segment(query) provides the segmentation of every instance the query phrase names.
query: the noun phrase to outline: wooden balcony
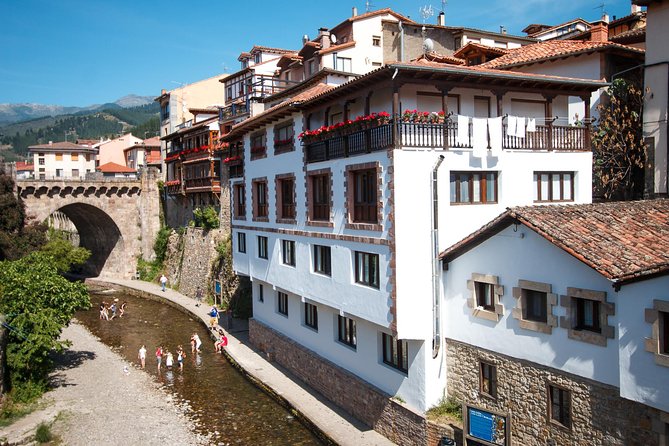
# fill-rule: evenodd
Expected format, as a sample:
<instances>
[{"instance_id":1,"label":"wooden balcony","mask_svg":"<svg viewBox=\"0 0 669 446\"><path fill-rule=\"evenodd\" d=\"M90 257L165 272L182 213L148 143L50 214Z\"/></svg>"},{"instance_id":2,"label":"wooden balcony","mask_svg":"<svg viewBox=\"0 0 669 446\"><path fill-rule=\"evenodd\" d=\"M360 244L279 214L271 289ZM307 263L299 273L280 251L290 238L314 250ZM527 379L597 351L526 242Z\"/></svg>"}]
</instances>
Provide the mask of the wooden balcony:
<instances>
[{"instance_id":1,"label":"wooden balcony","mask_svg":"<svg viewBox=\"0 0 669 446\"><path fill-rule=\"evenodd\" d=\"M208 192L220 192L220 179L212 176L208 176L210 177L192 178L184 180L185 189L185 193Z\"/></svg>"},{"instance_id":2,"label":"wooden balcony","mask_svg":"<svg viewBox=\"0 0 669 446\"><path fill-rule=\"evenodd\" d=\"M165 188L168 194L171 195L179 195L183 193L183 186L181 181L179 180L170 180L165 183Z\"/></svg>"},{"instance_id":3,"label":"wooden balcony","mask_svg":"<svg viewBox=\"0 0 669 446\"><path fill-rule=\"evenodd\" d=\"M452 149L472 149L471 130L471 123L467 143L457 143L457 123L448 121L445 123L412 123L400 122L394 132L393 123L386 124L353 132L347 132L346 129L332 131L315 137L305 138L304 145L309 163L347 157L386 149L390 147L430 148L447 150ZM526 138L521 138L507 135L507 125L503 125L502 150L553 151L590 151L588 127L544 125L536 125L536 132L526 132ZM399 143L395 146L395 133ZM491 144L488 138L488 149Z\"/></svg>"}]
</instances>

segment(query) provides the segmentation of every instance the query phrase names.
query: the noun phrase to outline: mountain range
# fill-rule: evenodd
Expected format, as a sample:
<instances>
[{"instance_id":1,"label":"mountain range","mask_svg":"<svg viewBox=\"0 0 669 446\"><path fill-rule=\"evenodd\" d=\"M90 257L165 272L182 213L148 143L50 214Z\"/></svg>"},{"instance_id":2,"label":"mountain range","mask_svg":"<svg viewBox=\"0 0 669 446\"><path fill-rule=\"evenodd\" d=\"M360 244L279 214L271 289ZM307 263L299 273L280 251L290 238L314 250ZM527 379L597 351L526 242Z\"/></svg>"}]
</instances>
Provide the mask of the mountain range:
<instances>
[{"instance_id":1,"label":"mountain range","mask_svg":"<svg viewBox=\"0 0 669 446\"><path fill-rule=\"evenodd\" d=\"M130 94L119 99L111 103L90 105L81 107L39 104L29 103L7 104L9 103L0 104L0 126L22 121L30 120L47 116L55 116L100 110L118 108L128 108L140 106L152 103L154 98L153 96L141 96Z\"/></svg>"}]
</instances>

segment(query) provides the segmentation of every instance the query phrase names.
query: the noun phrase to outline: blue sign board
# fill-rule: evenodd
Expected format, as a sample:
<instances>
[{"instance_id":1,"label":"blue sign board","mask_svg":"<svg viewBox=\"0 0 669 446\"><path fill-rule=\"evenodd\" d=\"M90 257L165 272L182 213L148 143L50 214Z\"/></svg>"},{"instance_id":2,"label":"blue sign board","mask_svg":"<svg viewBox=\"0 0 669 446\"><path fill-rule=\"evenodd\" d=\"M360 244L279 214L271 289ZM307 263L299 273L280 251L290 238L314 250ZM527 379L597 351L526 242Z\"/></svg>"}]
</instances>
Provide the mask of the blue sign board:
<instances>
[{"instance_id":1,"label":"blue sign board","mask_svg":"<svg viewBox=\"0 0 669 446\"><path fill-rule=\"evenodd\" d=\"M215 283L215 294L221 295L221 285L220 281L216 280Z\"/></svg>"},{"instance_id":2,"label":"blue sign board","mask_svg":"<svg viewBox=\"0 0 669 446\"><path fill-rule=\"evenodd\" d=\"M467 407L468 431L468 436L488 442L494 445L506 446L506 417L491 413L483 410Z\"/></svg>"}]
</instances>

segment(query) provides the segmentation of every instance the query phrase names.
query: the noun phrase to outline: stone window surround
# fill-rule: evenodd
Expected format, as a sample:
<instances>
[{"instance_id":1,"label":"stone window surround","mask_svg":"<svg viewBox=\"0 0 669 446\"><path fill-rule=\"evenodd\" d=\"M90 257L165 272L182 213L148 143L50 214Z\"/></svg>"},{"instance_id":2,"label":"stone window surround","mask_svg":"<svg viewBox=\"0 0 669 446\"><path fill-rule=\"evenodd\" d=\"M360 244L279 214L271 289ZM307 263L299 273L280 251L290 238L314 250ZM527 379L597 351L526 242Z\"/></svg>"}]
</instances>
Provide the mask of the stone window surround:
<instances>
[{"instance_id":1,"label":"stone window surround","mask_svg":"<svg viewBox=\"0 0 669 446\"><path fill-rule=\"evenodd\" d=\"M669 367L669 355L660 353L660 346L661 338L660 329L660 312L669 313L669 301L654 299L653 302L653 308L645 308L645 321L651 325L651 337L645 338L645 350L654 354L656 364L667 367Z\"/></svg>"},{"instance_id":2,"label":"stone window surround","mask_svg":"<svg viewBox=\"0 0 669 446\"><path fill-rule=\"evenodd\" d=\"M257 178L252 178L252 194L253 214L252 221L261 222L269 222L269 205L268 200L269 196L268 185L267 177L261 177ZM258 217L258 207L257 186L260 182L265 184L265 199L267 204L268 214L266 217Z\"/></svg>"},{"instance_id":3,"label":"stone window surround","mask_svg":"<svg viewBox=\"0 0 669 446\"><path fill-rule=\"evenodd\" d=\"M552 286L551 284L518 279L518 286L512 288L512 296L517 299L516 306L512 311L512 317L518 320L520 328L539 332L547 334L552 334L552 329L558 326L558 318L554 315L553 311L558 302L558 295L552 292ZM528 290L546 293L547 298L546 305L546 311L547 319L546 323L524 319L526 303L523 294L523 290Z\"/></svg>"},{"instance_id":4,"label":"stone window surround","mask_svg":"<svg viewBox=\"0 0 669 446\"><path fill-rule=\"evenodd\" d=\"M565 308L566 316L560 316L560 327L568 330L568 337L571 339L606 347L607 343L607 339L615 339L615 328L608 324L608 316L615 315L615 304L606 301L606 292L572 287L567 287L567 295L560 295L560 306ZM597 333L592 331L575 329L577 315L576 314L576 299L585 299L599 302L600 306L599 313L601 332Z\"/></svg>"},{"instance_id":5,"label":"stone window surround","mask_svg":"<svg viewBox=\"0 0 669 446\"><path fill-rule=\"evenodd\" d=\"M307 202L306 211L306 224L309 226L334 228L334 225L332 221L333 195L332 173L330 168L316 170L307 171L306 176L306 204ZM327 175L330 185L329 189L330 201L329 205L330 209L330 216L329 221L320 221L311 219L311 204L313 201L313 191L312 176Z\"/></svg>"},{"instance_id":6,"label":"stone window surround","mask_svg":"<svg viewBox=\"0 0 669 446\"><path fill-rule=\"evenodd\" d=\"M568 388L563 385L559 385L553 382L549 381L546 384L546 419L548 425L564 429L571 430L573 423L573 410L572 391ZM557 421L552 418L552 403L550 391L551 387L559 389L568 392L569 402L569 425L564 425Z\"/></svg>"},{"instance_id":7,"label":"stone window surround","mask_svg":"<svg viewBox=\"0 0 669 446\"><path fill-rule=\"evenodd\" d=\"M242 189L244 196L246 192L245 184L241 181L232 183L234 205L233 206L233 218L236 220L246 220L246 199L244 205L244 215L239 215L238 210L238 205L237 200L239 196L238 189Z\"/></svg>"},{"instance_id":8,"label":"stone window surround","mask_svg":"<svg viewBox=\"0 0 669 446\"><path fill-rule=\"evenodd\" d=\"M496 322L498 322L504 313L504 308L501 300L504 293L504 287L499 284L499 277L497 276L476 273L472 273L471 280L467 280L467 288L470 292L470 296L467 300L468 307L472 309L472 316ZM480 282L494 285L493 293L494 293L494 304L495 312L479 308L477 305L476 291L475 282Z\"/></svg>"},{"instance_id":9,"label":"stone window surround","mask_svg":"<svg viewBox=\"0 0 669 446\"><path fill-rule=\"evenodd\" d=\"M286 174L279 174L275 175L275 196L276 218L276 223L287 224L296 224L296 218L280 218L282 211L281 211L283 203L282 196L282 180L293 180L293 203L296 209L297 206L296 198L296 178L294 173L288 173ZM295 208L295 216L298 214Z\"/></svg>"},{"instance_id":10,"label":"stone window surround","mask_svg":"<svg viewBox=\"0 0 669 446\"><path fill-rule=\"evenodd\" d=\"M250 135L249 143L250 149L250 159L251 161L259 159L267 158L267 142L266 129L261 131L255 132ZM254 152L252 144L253 139L260 136L264 136L264 141L265 143L263 151Z\"/></svg>"},{"instance_id":11,"label":"stone window surround","mask_svg":"<svg viewBox=\"0 0 669 446\"><path fill-rule=\"evenodd\" d=\"M346 220L345 227L348 229L377 231L382 231L383 227L381 223L383 216L382 189L382 169L380 163L377 161L365 163L349 165L346 166L344 183L345 199L345 210ZM358 223L352 221L352 215L354 207L354 175L356 171L369 169L376 169L377 181L377 223Z\"/></svg>"},{"instance_id":12,"label":"stone window surround","mask_svg":"<svg viewBox=\"0 0 669 446\"><path fill-rule=\"evenodd\" d=\"M295 136L294 126L294 122L291 118L290 120L278 123L274 127L274 143L273 141L274 149L274 155L277 155L285 153L295 151L295 144L294 140ZM287 127L292 127L292 137L293 141L290 143L278 146L278 148L276 145L278 130Z\"/></svg>"},{"instance_id":13,"label":"stone window surround","mask_svg":"<svg viewBox=\"0 0 669 446\"><path fill-rule=\"evenodd\" d=\"M479 395L483 397L489 398L495 400L497 399L497 364L485 359L479 358L478 362L479 376ZM484 384L483 367L484 364L489 367L491 367L490 388L490 392L485 392L483 389Z\"/></svg>"}]
</instances>

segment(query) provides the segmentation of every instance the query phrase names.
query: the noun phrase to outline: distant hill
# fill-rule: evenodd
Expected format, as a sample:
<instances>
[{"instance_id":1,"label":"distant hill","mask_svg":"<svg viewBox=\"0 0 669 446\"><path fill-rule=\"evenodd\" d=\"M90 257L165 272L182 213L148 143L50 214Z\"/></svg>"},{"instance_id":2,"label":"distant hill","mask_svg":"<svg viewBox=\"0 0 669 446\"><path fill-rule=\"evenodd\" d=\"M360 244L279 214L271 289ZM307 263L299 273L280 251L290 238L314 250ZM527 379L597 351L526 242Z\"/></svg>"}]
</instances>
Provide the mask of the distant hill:
<instances>
[{"instance_id":1,"label":"distant hill","mask_svg":"<svg viewBox=\"0 0 669 446\"><path fill-rule=\"evenodd\" d=\"M0 126L0 145L11 145L11 150L0 151L0 157L7 161L11 161L25 157L29 146L33 145L66 140L112 138L124 133L131 132L136 136L143 139L147 136L155 136L159 130L159 104L152 101L148 104L135 107L123 108L116 103L105 104L105 108L91 111L78 111L72 114L42 117Z\"/></svg>"},{"instance_id":2,"label":"distant hill","mask_svg":"<svg viewBox=\"0 0 669 446\"><path fill-rule=\"evenodd\" d=\"M0 104L0 126L8 125L12 123L35 119L47 116L55 116L108 109L115 108L127 108L136 107L152 103L154 98L151 96L140 96L132 94L123 97L112 103L100 104L78 107L69 107L57 105L50 105L29 103L13 104Z\"/></svg>"}]
</instances>

